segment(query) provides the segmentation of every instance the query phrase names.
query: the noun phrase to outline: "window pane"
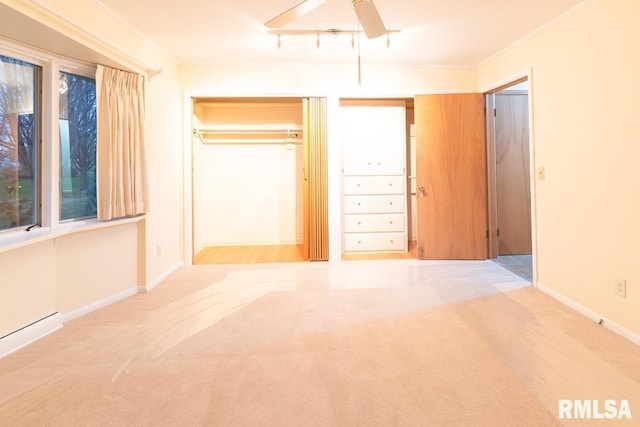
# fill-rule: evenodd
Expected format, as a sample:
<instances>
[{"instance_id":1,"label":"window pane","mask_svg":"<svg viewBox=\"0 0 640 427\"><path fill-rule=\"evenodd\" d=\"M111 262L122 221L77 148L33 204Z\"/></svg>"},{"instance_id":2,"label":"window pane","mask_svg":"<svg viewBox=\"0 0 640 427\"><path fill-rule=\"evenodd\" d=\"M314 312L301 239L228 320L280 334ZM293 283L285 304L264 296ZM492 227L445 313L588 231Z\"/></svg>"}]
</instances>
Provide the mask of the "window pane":
<instances>
[{"instance_id":1,"label":"window pane","mask_svg":"<svg viewBox=\"0 0 640 427\"><path fill-rule=\"evenodd\" d=\"M61 153L60 159L60 219L65 220L96 216L96 103L95 80L89 78L68 73L61 72L59 76L59 106L60 114L59 121Z\"/></svg>"},{"instance_id":2,"label":"window pane","mask_svg":"<svg viewBox=\"0 0 640 427\"><path fill-rule=\"evenodd\" d=\"M29 226L39 221L38 176L39 109L39 95L40 67L18 60L0 55L0 230Z\"/></svg>"}]
</instances>

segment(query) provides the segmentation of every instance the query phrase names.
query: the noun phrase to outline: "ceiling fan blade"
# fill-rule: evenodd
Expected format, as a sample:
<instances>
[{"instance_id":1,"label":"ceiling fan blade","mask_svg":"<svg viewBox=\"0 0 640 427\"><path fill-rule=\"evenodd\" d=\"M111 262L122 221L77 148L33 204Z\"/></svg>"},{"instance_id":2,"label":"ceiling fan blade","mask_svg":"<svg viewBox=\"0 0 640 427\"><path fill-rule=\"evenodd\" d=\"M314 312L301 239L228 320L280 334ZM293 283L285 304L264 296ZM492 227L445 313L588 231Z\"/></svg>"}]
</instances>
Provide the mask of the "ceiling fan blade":
<instances>
[{"instance_id":1,"label":"ceiling fan blade","mask_svg":"<svg viewBox=\"0 0 640 427\"><path fill-rule=\"evenodd\" d=\"M269 28L276 29L280 28L297 18L303 15L316 8L322 4L327 2L329 0L307 0L302 2L291 8L265 23L265 26Z\"/></svg>"},{"instance_id":2,"label":"ceiling fan blade","mask_svg":"<svg viewBox=\"0 0 640 427\"><path fill-rule=\"evenodd\" d=\"M359 20L363 28L365 33L370 40L384 35L387 31L383 22L372 0L353 0L353 5Z\"/></svg>"}]
</instances>

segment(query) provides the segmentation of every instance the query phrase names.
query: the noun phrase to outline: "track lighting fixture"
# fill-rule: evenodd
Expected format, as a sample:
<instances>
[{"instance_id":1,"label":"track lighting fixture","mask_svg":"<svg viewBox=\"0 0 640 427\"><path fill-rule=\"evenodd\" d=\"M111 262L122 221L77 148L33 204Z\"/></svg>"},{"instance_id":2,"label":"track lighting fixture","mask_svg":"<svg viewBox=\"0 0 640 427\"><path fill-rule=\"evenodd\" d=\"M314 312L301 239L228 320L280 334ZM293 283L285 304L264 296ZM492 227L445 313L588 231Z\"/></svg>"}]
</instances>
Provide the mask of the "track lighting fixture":
<instances>
[{"instance_id":1,"label":"track lighting fixture","mask_svg":"<svg viewBox=\"0 0 640 427\"><path fill-rule=\"evenodd\" d=\"M277 36L276 45L277 49L280 49L282 45L282 38L296 36L315 36L315 44L317 49L319 49L321 44L321 38L328 35L339 36L349 36L352 50L356 48L358 35L364 31L362 30L347 30L332 29L328 30L272 30L267 33ZM401 32L398 30L386 30L386 45L389 49L391 41L391 34Z\"/></svg>"}]
</instances>

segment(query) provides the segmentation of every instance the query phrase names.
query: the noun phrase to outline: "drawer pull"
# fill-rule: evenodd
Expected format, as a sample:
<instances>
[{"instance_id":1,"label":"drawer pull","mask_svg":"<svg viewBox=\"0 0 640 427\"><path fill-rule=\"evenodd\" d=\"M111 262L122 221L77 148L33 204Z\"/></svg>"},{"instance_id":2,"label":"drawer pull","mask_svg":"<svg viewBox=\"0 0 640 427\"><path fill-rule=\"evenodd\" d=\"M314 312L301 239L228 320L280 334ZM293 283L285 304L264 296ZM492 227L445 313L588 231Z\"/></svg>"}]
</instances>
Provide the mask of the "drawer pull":
<instances>
[{"instance_id":1,"label":"drawer pull","mask_svg":"<svg viewBox=\"0 0 640 427\"><path fill-rule=\"evenodd\" d=\"M359 220L357 224L360 225L361 225L361 222Z\"/></svg>"},{"instance_id":2,"label":"drawer pull","mask_svg":"<svg viewBox=\"0 0 640 427\"><path fill-rule=\"evenodd\" d=\"M362 203L358 202L357 205L360 206L361 204Z\"/></svg>"},{"instance_id":3,"label":"drawer pull","mask_svg":"<svg viewBox=\"0 0 640 427\"><path fill-rule=\"evenodd\" d=\"M389 221L390 224L393 224L393 221Z\"/></svg>"},{"instance_id":4,"label":"drawer pull","mask_svg":"<svg viewBox=\"0 0 640 427\"><path fill-rule=\"evenodd\" d=\"M357 187L360 187L360 184L358 182Z\"/></svg>"},{"instance_id":5,"label":"drawer pull","mask_svg":"<svg viewBox=\"0 0 640 427\"><path fill-rule=\"evenodd\" d=\"M389 205L393 205L393 202L389 202Z\"/></svg>"},{"instance_id":6,"label":"drawer pull","mask_svg":"<svg viewBox=\"0 0 640 427\"><path fill-rule=\"evenodd\" d=\"M361 241L359 239L358 244L361 244Z\"/></svg>"},{"instance_id":7,"label":"drawer pull","mask_svg":"<svg viewBox=\"0 0 640 427\"><path fill-rule=\"evenodd\" d=\"M394 243L394 241L392 240L390 240L390 243Z\"/></svg>"}]
</instances>

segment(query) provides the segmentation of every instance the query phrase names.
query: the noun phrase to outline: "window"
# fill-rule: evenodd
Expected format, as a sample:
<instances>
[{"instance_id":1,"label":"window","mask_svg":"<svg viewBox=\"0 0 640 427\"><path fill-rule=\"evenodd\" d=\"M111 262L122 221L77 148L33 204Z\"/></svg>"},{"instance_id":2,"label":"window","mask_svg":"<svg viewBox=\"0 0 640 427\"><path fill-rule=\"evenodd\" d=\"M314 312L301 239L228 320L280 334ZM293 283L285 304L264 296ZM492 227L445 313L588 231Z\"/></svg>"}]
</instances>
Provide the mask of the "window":
<instances>
[{"instance_id":1,"label":"window","mask_svg":"<svg viewBox=\"0 0 640 427\"><path fill-rule=\"evenodd\" d=\"M96 178L97 107L95 74L96 66L62 58L0 39L0 245L23 241L52 231L65 223L65 227L82 227L87 225L86 219L95 218L97 213ZM35 225L40 226L41 232L33 231L26 236L20 234L32 230Z\"/></svg>"},{"instance_id":2,"label":"window","mask_svg":"<svg viewBox=\"0 0 640 427\"><path fill-rule=\"evenodd\" d=\"M39 185L40 95L41 67L33 64L9 57L0 55L0 231L20 227L25 227L39 222Z\"/></svg>"},{"instance_id":3,"label":"window","mask_svg":"<svg viewBox=\"0 0 640 427\"><path fill-rule=\"evenodd\" d=\"M59 124L60 146L60 220L76 219L96 216L96 91L95 79L65 72L59 72Z\"/></svg>"}]
</instances>

